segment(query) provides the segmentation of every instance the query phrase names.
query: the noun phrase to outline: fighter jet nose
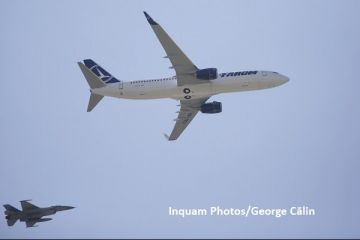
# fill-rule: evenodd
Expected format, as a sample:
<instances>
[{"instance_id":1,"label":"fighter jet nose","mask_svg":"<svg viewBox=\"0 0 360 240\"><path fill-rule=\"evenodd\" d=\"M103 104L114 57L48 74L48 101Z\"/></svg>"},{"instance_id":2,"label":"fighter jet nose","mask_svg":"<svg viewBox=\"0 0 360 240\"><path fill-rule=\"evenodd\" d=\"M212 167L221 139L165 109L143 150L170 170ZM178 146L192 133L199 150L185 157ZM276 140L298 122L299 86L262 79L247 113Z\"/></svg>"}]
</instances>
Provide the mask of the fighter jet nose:
<instances>
[{"instance_id":1,"label":"fighter jet nose","mask_svg":"<svg viewBox=\"0 0 360 240\"><path fill-rule=\"evenodd\" d=\"M57 206L57 211L61 211L68 210L75 208L76 207L68 206Z\"/></svg>"}]
</instances>

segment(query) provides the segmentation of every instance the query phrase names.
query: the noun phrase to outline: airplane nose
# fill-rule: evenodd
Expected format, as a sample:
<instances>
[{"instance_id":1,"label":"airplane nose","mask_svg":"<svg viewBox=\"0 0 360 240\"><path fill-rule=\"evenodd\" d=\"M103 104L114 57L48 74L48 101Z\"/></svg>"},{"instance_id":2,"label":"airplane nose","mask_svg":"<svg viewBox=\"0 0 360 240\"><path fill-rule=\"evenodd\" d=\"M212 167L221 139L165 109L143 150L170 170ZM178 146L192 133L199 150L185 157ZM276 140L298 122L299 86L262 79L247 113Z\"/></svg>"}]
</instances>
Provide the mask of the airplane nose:
<instances>
[{"instance_id":1,"label":"airplane nose","mask_svg":"<svg viewBox=\"0 0 360 240\"><path fill-rule=\"evenodd\" d=\"M284 80L286 84L290 79L289 78L289 77L284 76Z\"/></svg>"},{"instance_id":2,"label":"airplane nose","mask_svg":"<svg viewBox=\"0 0 360 240\"><path fill-rule=\"evenodd\" d=\"M281 75L280 80L280 85L287 83L289 80L289 78L287 76Z\"/></svg>"},{"instance_id":3,"label":"airplane nose","mask_svg":"<svg viewBox=\"0 0 360 240\"><path fill-rule=\"evenodd\" d=\"M68 206L58 206L58 210L57 208L58 211L69 210L74 208L76 207Z\"/></svg>"}]
</instances>

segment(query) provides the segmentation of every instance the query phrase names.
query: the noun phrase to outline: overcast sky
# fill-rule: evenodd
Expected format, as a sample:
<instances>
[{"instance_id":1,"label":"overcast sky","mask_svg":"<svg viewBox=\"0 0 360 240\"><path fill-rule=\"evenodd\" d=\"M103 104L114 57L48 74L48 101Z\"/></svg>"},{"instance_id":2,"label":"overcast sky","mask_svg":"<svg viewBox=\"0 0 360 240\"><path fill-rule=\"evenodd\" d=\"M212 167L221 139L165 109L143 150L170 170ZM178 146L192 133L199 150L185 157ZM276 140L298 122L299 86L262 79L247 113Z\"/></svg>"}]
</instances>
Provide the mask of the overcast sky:
<instances>
[{"instance_id":1,"label":"overcast sky","mask_svg":"<svg viewBox=\"0 0 360 240\"><path fill-rule=\"evenodd\" d=\"M360 1L114 1L1 1L0 5L0 66L2 77L0 92L0 160L0 203L20 207L19 200L32 199L33 204L43 207L58 204L76 206L73 210L57 213L50 222L38 223L39 227L26 229L23 222L8 228L3 214L0 223L0 238L154 238L171 237L184 238L321 237L360 237L359 183L360 139L359 75L360 63ZM147 11L168 33L199 68L217 67L219 72L254 70L276 71L289 77L291 82L276 88L258 91L218 95L210 98L223 103L223 113L213 115L199 114L176 142L167 142L161 133L171 133L178 108L175 100L129 100L106 98L90 113L86 112L89 95L88 86L76 63L86 58L92 58L115 76L125 81L173 76L169 60L163 58L165 53L143 14L143 10ZM316 216L256 217L224 217L208 216L183 218L168 215L168 208L207 208L218 205L229 208L245 208L249 205L265 208L286 208L306 205L316 210Z\"/></svg>"}]
</instances>

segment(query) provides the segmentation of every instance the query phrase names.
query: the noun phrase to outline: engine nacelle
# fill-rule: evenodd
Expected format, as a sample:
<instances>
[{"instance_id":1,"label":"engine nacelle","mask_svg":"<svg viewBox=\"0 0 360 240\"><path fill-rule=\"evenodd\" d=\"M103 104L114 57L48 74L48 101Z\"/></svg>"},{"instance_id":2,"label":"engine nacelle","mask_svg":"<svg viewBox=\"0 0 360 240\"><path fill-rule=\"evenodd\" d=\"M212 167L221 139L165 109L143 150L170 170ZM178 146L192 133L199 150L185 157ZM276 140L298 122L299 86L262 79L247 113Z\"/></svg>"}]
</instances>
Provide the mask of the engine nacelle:
<instances>
[{"instance_id":1,"label":"engine nacelle","mask_svg":"<svg viewBox=\"0 0 360 240\"><path fill-rule=\"evenodd\" d=\"M212 114L214 113L218 113L222 112L222 104L223 103L214 101L211 103L206 103L202 104L201 108L201 112L204 113L208 113Z\"/></svg>"},{"instance_id":2,"label":"engine nacelle","mask_svg":"<svg viewBox=\"0 0 360 240\"><path fill-rule=\"evenodd\" d=\"M211 80L216 79L218 75L217 73L217 69L215 68L205 68L207 69L203 69L196 71L196 78L202 80Z\"/></svg>"}]
</instances>

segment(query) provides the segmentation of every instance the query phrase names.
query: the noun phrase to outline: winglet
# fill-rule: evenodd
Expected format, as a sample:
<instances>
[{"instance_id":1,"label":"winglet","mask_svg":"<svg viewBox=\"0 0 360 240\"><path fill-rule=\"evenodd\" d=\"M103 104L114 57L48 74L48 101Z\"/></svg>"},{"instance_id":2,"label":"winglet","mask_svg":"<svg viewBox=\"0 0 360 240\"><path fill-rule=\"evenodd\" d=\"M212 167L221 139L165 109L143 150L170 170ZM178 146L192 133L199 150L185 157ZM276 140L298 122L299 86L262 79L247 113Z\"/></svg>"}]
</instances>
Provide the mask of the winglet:
<instances>
[{"instance_id":1,"label":"winglet","mask_svg":"<svg viewBox=\"0 0 360 240\"><path fill-rule=\"evenodd\" d=\"M169 136L167 134L163 133L164 137L168 140L169 140Z\"/></svg>"},{"instance_id":2,"label":"winglet","mask_svg":"<svg viewBox=\"0 0 360 240\"><path fill-rule=\"evenodd\" d=\"M158 25L158 23L153 20L150 16L151 15L149 15L144 11L145 16L147 19L150 25Z\"/></svg>"},{"instance_id":3,"label":"winglet","mask_svg":"<svg viewBox=\"0 0 360 240\"><path fill-rule=\"evenodd\" d=\"M19 202L25 202L32 201L32 199L28 199L26 200L22 200Z\"/></svg>"}]
</instances>

